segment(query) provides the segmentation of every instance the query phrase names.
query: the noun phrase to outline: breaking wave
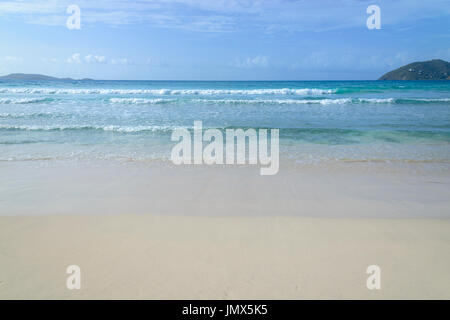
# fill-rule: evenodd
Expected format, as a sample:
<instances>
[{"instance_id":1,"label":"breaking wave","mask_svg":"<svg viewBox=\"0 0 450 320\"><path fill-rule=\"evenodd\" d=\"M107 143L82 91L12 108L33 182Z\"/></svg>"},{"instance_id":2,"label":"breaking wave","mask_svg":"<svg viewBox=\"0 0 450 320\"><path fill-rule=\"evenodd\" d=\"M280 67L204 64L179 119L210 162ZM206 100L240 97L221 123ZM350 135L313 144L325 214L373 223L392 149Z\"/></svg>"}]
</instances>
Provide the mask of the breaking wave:
<instances>
[{"instance_id":1,"label":"breaking wave","mask_svg":"<svg viewBox=\"0 0 450 320\"><path fill-rule=\"evenodd\" d=\"M0 93L29 94L100 94L104 95L113 94L119 94L123 95L130 94L170 95L244 95L301 95L299 96L329 94L336 93L338 89L320 89L314 88L292 89L288 88L276 89L208 89L93 89L95 88L87 89L48 88L0 88Z\"/></svg>"},{"instance_id":2,"label":"breaking wave","mask_svg":"<svg viewBox=\"0 0 450 320\"><path fill-rule=\"evenodd\" d=\"M296 105L309 104L330 105L353 104L362 104L366 103L373 104L395 104L418 103L435 103L450 102L450 99L443 98L441 99L407 99L385 98L342 98L332 99L328 98L324 99L192 99L188 100L168 99L124 98L112 98L108 101L114 104L150 105L155 104L170 104L185 103L229 105Z\"/></svg>"},{"instance_id":3,"label":"breaking wave","mask_svg":"<svg viewBox=\"0 0 450 320\"><path fill-rule=\"evenodd\" d=\"M177 102L177 99L165 99L159 98L155 99L135 98L112 98L108 101L114 104L133 104L137 105L144 104L165 104L170 103Z\"/></svg>"},{"instance_id":4,"label":"breaking wave","mask_svg":"<svg viewBox=\"0 0 450 320\"><path fill-rule=\"evenodd\" d=\"M53 99L45 98L0 98L0 104L28 104L33 103L48 102L52 100Z\"/></svg>"},{"instance_id":5,"label":"breaking wave","mask_svg":"<svg viewBox=\"0 0 450 320\"><path fill-rule=\"evenodd\" d=\"M44 126L34 125L0 125L0 130L19 131L74 131L89 130L102 131L121 132L125 133L140 132L167 132L181 127L178 126L117 126L111 125L101 126L79 125L48 125Z\"/></svg>"}]
</instances>

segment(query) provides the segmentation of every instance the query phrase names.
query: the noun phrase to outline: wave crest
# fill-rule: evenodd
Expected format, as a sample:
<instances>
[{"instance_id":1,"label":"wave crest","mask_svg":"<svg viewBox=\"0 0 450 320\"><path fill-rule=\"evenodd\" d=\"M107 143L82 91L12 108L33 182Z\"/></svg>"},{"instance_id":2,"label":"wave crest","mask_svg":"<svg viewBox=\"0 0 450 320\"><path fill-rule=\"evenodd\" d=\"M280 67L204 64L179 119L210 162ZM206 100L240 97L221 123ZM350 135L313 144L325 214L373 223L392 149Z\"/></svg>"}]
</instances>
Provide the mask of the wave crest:
<instances>
[{"instance_id":1,"label":"wave crest","mask_svg":"<svg viewBox=\"0 0 450 320\"><path fill-rule=\"evenodd\" d=\"M0 98L0 104L24 104L37 103L49 101L51 100L47 98Z\"/></svg>"},{"instance_id":2,"label":"wave crest","mask_svg":"<svg viewBox=\"0 0 450 320\"><path fill-rule=\"evenodd\" d=\"M112 98L108 101L114 104L131 104L135 105L148 104L164 104L174 102L178 101L175 99L166 99L158 98L154 99L136 98Z\"/></svg>"},{"instance_id":3,"label":"wave crest","mask_svg":"<svg viewBox=\"0 0 450 320\"><path fill-rule=\"evenodd\" d=\"M205 95L209 96L214 95L301 95L299 96L329 94L336 93L338 89L324 89L310 88L294 89L290 88L274 89L190 89L111 89L105 88L93 89L42 88L0 88L0 93L29 94L98 94L102 95L113 94L131 95L136 94L165 95Z\"/></svg>"},{"instance_id":4,"label":"wave crest","mask_svg":"<svg viewBox=\"0 0 450 320\"><path fill-rule=\"evenodd\" d=\"M121 132L125 133L140 132L167 132L181 127L178 126L121 126L107 125L103 126L78 125L48 125L44 126L34 125L0 125L0 130L23 131L64 131L93 130L102 131Z\"/></svg>"}]
</instances>

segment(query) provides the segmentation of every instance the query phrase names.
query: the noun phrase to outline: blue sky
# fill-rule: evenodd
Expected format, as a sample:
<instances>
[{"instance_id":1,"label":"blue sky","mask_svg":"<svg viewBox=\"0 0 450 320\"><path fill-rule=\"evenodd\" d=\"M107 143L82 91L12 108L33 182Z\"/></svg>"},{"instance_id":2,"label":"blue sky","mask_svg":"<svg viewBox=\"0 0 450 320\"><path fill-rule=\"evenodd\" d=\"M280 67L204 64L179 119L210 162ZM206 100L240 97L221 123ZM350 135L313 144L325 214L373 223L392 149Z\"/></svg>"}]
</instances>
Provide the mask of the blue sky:
<instances>
[{"instance_id":1,"label":"blue sky","mask_svg":"<svg viewBox=\"0 0 450 320\"><path fill-rule=\"evenodd\" d=\"M450 0L392 0L388 1L338 0L241 0L141 0L137 1L115 0L30 0L0 1L0 74L17 72L46 74L64 77L105 79L218 80L310 80L375 79L387 71L413 61L437 58L450 60ZM367 17L366 8L373 3L381 8L381 29L369 30L366 25ZM68 18L67 7L73 4L81 9L81 29L71 30L65 26Z\"/></svg>"}]
</instances>

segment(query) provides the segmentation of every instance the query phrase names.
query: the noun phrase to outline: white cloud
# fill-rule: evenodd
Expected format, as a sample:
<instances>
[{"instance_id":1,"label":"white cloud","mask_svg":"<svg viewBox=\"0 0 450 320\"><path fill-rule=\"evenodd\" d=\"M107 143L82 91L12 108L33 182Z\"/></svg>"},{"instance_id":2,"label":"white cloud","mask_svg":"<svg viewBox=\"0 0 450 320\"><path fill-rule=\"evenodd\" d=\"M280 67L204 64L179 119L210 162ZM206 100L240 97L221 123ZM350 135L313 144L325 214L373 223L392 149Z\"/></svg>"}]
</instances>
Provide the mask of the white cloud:
<instances>
[{"instance_id":1,"label":"white cloud","mask_svg":"<svg viewBox=\"0 0 450 320\"><path fill-rule=\"evenodd\" d=\"M77 5L81 8L83 23L90 24L101 23L115 26L125 24L144 24L167 28L174 28L204 32L226 32L254 28L269 34L302 31L306 30L319 31L365 26L365 10L370 2L358 0L332 0L310 1L278 0L156 0L149 1L111 0L76 0ZM66 7L74 1L68 0L9 0L0 2L0 16L4 19L15 19L19 17L29 23L48 25L58 25L63 27L68 16L66 12ZM411 24L416 20L446 15L450 14L450 6L446 5L449 0L435 0L431 1L415 0L379 0L378 4L382 7L383 26L407 22Z\"/></svg>"},{"instance_id":2,"label":"white cloud","mask_svg":"<svg viewBox=\"0 0 450 320\"><path fill-rule=\"evenodd\" d=\"M106 63L106 59L105 56L93 55L94 54L89 54L84 57L84 61L87 63Z\"/></svg>"},{"instance_id":3,"label":"white cloud","mask_svg":"<svg viewBox=\"0 0 450 320\"><path fill-rule=\"evenodd\" d=\"M79 55L79 53L75 53L71 55L72 56L67 59L68 64L69 63L81 63L80 53Z\"/></svg>"},{"instance_id":4,"label":"white cloud","mask_svg":"<svg viewBox=\"0 0 450 320\"><path fill-rule=\"evenodd\" d=\"M263 67L267 67L269 63L268 64L268 59L266 56L258 55L254 57L249 57L243 60L239 59L236 59L231 65L235 67L242 68L248 68Z\"/></svg>"},{"instance_id":5,"label":"white cloud","mask_svg":"<svg viewBox=\"0 0 450 320\"><path fill-rule=\"evenodd\" d=\"M60 7L64 7L64 4L55 0L48 0L44 1L40 0L33 0L25 2L20 0L19 1L2 1L0 4L0 12L10 14L32 14L41 13L39 14L48 13L52 13L56 11Z\"/></svg>"},{"instance_id":6,"label":"white cloud","mask_svg":"<svg viewBox=\"0 0 450 320\"><path fill-rule=\"evenodd\" d=\"M76 4L80 7L83 25L91 26L99 23L115 27L120 25L139 24L160 28L181 29L196 32L221 33L226 32L239 32L245 30L256 30L266 35L283 35L305 31L323 32L354 28L365 28L367 15L365 10L371 2L367 0L324 0L318 1L290 0L118 0L77 0ZM5 20L21 20L27 23L65 27L68 16L65 8L74 2L70 0L9 0L0 2L0 19ZM415 21L445 17L450 14L450 7L447 0L433 0L429 1L417 0L378 0L377 4L382 8L382 28L395 25L401 28L414 25ZM444 29L438 33L445 35Z\"/></svg>"},{"instance_id":7,"label":"white cloud","mask_svg":"<svg viewBox=\"0 0 450 320\"><path fill-rule=\"evenodd\" d=\"M105 56L90 54L86 55L83 59L80 53L73 53L67 60L68 63L78 63L76 64L85 63L106 63L107 61Z\"/></svg>"}]
</instances>

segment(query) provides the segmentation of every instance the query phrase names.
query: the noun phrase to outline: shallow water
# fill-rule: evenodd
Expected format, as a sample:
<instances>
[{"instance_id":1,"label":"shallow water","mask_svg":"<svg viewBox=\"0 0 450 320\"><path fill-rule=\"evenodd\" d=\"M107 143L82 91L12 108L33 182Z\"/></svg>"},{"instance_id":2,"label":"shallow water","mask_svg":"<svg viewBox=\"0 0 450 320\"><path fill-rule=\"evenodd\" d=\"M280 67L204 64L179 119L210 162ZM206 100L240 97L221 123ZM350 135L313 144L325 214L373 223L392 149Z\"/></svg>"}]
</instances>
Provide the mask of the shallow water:
<instances>
[{"instance_id":1,"label":"shallow water","mask_svg":"<svg viewBox=\"0 0 450 320\"><path fill-rule=\"evenodd\" d=\"M25 82L0 82L0 161L46 160L91 160L114 159L140 160L169 159L174 142L169 141L173 128L193 126L195 120L202 120L204 128L280 128L280 159L289 159L301 163L316 163L331 161L430 163L448 168L450 161L450 81L371 81L227 82L167 81L89 81Z\"/></svg>"}]
</instances>

